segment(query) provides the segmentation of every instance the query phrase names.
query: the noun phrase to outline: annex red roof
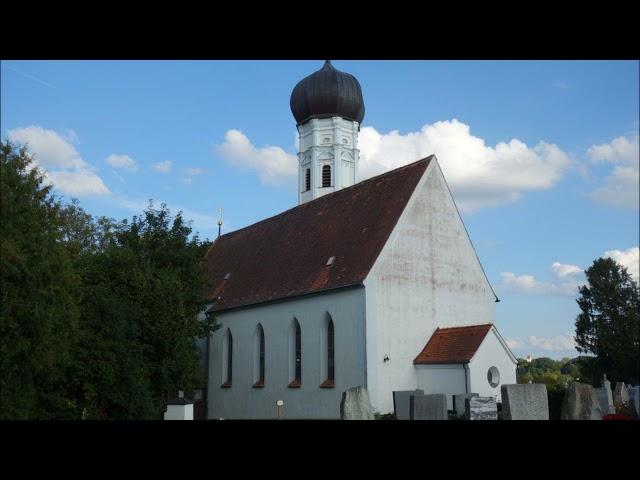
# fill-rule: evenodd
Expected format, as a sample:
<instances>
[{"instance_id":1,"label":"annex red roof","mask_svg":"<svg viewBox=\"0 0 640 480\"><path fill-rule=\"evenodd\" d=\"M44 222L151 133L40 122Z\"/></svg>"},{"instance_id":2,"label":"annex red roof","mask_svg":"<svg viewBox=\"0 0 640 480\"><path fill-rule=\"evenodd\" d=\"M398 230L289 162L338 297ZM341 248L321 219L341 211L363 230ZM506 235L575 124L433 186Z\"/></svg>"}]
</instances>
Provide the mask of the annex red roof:
<instances>
[{"instance_id":1,"label":"annex red roof","mask_svg":"<svg viewBox=\"0 0 640 480\"><path fill-rule=\"evenodd\" d=\"M414 365L427 364L438 364L465 363L469 362L492 327L492 324L484 324L460 327L438 328L431 337L426 345L420 353L414 360Z\"/></svg>"},{"instance_id":2,"label":"annex red roof","mask_svg":"<svg viewBox=\"0 0 640 480\"><path fill-rule=\"evenodd\" d=\"M216 299L210 311L218 311L358 284L364 280L396 224L419 180L433 156L421 160L319 198L247 227L218 237L204 257L205 270L210 284L205 294L207 299ZM328 260L334 256L332 264L327 266Z\"/></svg>"}]
</instances>

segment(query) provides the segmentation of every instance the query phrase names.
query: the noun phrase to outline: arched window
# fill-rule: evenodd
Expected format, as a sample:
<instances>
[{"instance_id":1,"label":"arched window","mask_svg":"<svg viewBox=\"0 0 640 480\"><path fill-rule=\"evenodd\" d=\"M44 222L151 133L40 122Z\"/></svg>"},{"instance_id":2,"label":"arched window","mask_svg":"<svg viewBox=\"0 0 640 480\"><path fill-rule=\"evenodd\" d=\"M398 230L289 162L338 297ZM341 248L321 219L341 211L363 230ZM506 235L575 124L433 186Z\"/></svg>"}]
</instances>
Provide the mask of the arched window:
<instances>
[{"instance_id":1,"label":"arched window","mask_svg":"<svg viewBox=\"0 0 640 480\"><path fill-rule=\"evenodd\" d=\"M321 388L333 388L335 385L335 350L334 327L334 323L329 313L327 313L324 320L321 333L320 352L321 350Z\"/></svg>"},{"instance_id":2,"label":"arched window","mask_svg":"<svg viewBox=\"0 0 640 480\"><path fill-rule=\"evenodd\" d=\"M305 191L309 191L311 187L311 172L310 168L307 168L305 172Z\"/></svg>"},{"instance_id":3,"label":"arched window","mask_svg":"<svg viewBox=\"0 0 640 480\"><path fill-rule=\"evenodd\" d=\"M290 382L288 386L291 388L297 388L301 386L302 361L301 352L301 329L297 319L294 318L290 331L290 339L289 343L290 347Z\"/></svg>"},{"instance_id":4,"label":"arched window","mask_svg":"<svg viewBox=\"0 0 640 480\"><path fill-rule=\"evenodd\" d=\"M265 373L265 340L264 331L262 325L258 324L256 328L254 347L254 388L260 388L264 387Z\"/></svg>"},{"instance_id":5,"label":"arched window","mask_svg":"<svg viewBox=\"0 0 640 480\"><path fill-rule=\"evenodd\" d=\"M331 166L325 164L322 168L322 187L330 187L331 185Z\"/></svg>"},{"instance_id":6,"label":"arched window","mask_svg":"<svg viewBox=\"0 0 640 480\"><path fill-rule=\"evenodd\" d=\"M224 340L223 345L223 370L222 374L223 382L222 387L227 388L231 387L232 381L232 370L233 348L233 340L232 335L230 329L227 329Z\"/></svg>"},{"instance_id":7,"label":"arched window","mask_svg":"<svg viewBox=\"0 0 640 480\"><path fill-rule=\"evenodd\" d=\"M328 343L327 344L328 370L327 380L331 381L333 384L335 377L335 367L334 362L335 358L334 356L335 352L334 345L334 325L332 319L329 319L327 330Z\"/></svg>"}]
</instances>

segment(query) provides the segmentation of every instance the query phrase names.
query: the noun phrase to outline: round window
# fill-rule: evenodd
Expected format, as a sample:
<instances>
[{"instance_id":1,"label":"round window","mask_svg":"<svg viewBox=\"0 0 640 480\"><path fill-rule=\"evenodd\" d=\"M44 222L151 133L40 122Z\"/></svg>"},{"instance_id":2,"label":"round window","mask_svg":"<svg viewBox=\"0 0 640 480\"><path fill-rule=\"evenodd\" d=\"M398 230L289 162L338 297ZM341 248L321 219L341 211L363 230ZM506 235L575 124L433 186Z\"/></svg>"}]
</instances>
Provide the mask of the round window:
<instances>
[{"instance_id":1,"label":"round window","mask_svg":"<svg viewBox=\"0 0 640 480\"><path fill-rule=\"evenodd\" d=\"M498 369L494 366L492 366L488 371L488 381L491 386L495 388L499 385L500 381L500 375Z\"/></svg>"}]
</instances>

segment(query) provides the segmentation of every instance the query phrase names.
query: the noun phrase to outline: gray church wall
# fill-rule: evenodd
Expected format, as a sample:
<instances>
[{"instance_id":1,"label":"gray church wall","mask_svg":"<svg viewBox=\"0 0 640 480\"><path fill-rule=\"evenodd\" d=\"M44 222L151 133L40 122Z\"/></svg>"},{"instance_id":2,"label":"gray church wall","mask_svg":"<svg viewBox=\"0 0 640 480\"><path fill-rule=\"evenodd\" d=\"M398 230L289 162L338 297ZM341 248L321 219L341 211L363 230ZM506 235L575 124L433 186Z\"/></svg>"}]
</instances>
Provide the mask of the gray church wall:
<instances>
[{"instance_id":1,"label":"gray church wall","mask_svg":"<svg viewBox=\"0 0 640 480\"><path fill-rule=\"evenodd\" d=\"M364 288L348 288L289 300L264 304L220 313L218 319L222 326L212 335L209 378L209 418L240 419L244 418L263 419L276 419L276 401L284 400L284 419L317 418L340 419L340 402L343 391L356 386L366 387L364 313ZM324 380L321 366L324 352L322 331L326 324L325 317L329 313L334 323L335 355L335 388L320 388ZM295 316L300 325L302 348L302 380L300 388L287 388L290 381L290 328ZM255 333L258 322L263 326L265 338L265 377L264 388L254 388L254 355ZM233 335L232 384L230 388L221 388L223 375L223 341L228 327Z\"/></svg>"}]
</instances>

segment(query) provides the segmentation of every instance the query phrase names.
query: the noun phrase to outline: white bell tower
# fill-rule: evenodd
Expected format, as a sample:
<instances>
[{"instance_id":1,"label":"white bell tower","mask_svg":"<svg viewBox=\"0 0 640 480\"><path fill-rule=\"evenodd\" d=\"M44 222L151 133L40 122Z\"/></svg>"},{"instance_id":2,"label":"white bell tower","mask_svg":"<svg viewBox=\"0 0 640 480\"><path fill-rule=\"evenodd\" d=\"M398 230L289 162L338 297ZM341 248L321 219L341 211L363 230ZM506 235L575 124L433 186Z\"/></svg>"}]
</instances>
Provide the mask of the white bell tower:
<instances>
[{"instance_id":1,"label":"white bell tower","mask_svg":"<svg viewBox=\"0 0 640 480\"><path fill-rule=\"evenodd\" d=\"M359 83L354 76L337 70L327 60L322 68L300 81L295 87L291 96L291 110L296 120L299 137L299 175L298 204L302 204L356 183L359 154L357 146L358 134L364 115L364 104Z\"/></svg>"},{"instance_id":2,"label":"white bell tower","mask_svg":"<svg viewBox=\"0 0 640 480\"><path fill-rule=\"evenodd\" d=\"M301 204L337 190L356 184L359 155L357 144L359 126L358 122L336 116L329 118L315 118L298 127L300 151L298 155L299 163L299 188L298 203Z\"/></svg>"}]
</instances>

